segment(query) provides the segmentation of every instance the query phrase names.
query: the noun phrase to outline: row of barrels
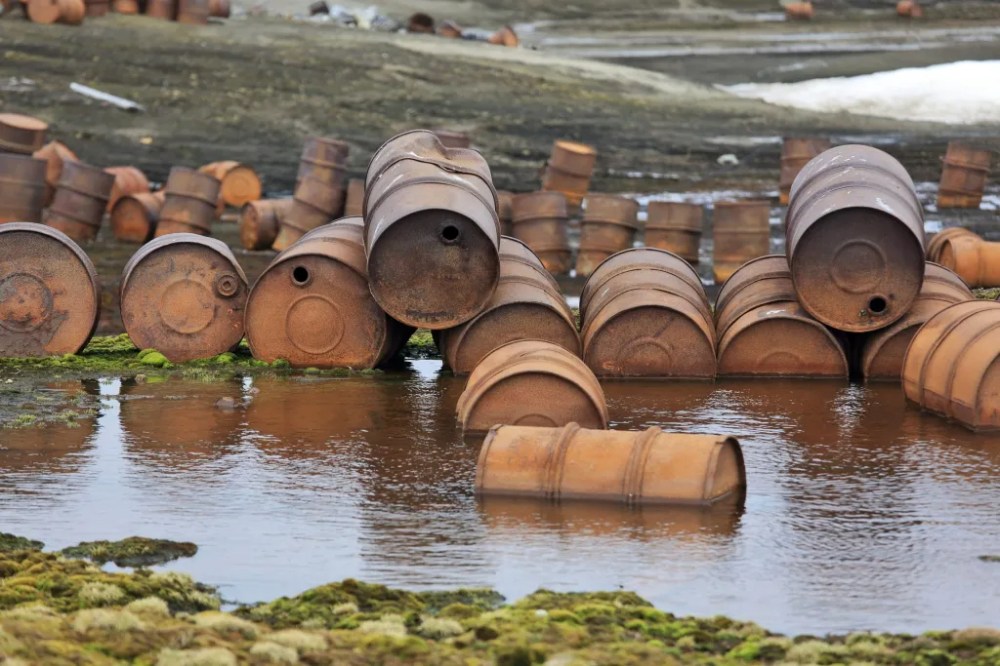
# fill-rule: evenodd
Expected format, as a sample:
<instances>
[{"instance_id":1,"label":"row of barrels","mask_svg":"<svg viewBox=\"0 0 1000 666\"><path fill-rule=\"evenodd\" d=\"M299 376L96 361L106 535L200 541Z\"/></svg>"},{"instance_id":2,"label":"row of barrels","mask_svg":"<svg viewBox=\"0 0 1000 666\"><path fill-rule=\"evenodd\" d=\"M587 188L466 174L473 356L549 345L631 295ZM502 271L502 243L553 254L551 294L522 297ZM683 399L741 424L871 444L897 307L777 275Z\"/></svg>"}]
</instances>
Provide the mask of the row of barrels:
<instances>
[{"instance_id":1,"label":"row of barrels","mask_svg":"<svg viewBox=\"0 0 1000 666\"><path fill-rule=\"evenodd\" d=\"M117 13L133 15L142 14L155 18L176 21L189 24L207 24L210 17L227 18L231 15L230 0L20 0L25 17L34 23L77 25L81 24L85 17L92 18L105 16L112 10ZM18 0L10 0L16 4Z\"/></svg>"}]
</instances>

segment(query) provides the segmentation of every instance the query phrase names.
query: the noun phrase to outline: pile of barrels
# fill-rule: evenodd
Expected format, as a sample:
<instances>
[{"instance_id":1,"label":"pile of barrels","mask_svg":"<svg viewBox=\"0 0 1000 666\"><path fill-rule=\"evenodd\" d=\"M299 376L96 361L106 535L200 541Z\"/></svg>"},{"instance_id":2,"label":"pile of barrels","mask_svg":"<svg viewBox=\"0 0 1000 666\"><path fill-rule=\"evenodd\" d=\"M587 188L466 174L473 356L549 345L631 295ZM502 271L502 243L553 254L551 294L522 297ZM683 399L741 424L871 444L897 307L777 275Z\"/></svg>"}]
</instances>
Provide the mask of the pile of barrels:
<instances>
[{"instance_id":1,"label":"pile of barrels","mask_svg":"<svg viewBox=\"0 0 1000 666\"><path fill-rule=\"evenodd\" d=\"M44 24L59 23L69 25L80 25L85 17L92 18L105 16L112 10L117 13L134 15L139 14L161 19L172 20L189 24L207 24L210 17L227 18L231 15L230 0L6 0L16 5L20 4L26 17L32 22Z\"/></svg>"}]
</instances>

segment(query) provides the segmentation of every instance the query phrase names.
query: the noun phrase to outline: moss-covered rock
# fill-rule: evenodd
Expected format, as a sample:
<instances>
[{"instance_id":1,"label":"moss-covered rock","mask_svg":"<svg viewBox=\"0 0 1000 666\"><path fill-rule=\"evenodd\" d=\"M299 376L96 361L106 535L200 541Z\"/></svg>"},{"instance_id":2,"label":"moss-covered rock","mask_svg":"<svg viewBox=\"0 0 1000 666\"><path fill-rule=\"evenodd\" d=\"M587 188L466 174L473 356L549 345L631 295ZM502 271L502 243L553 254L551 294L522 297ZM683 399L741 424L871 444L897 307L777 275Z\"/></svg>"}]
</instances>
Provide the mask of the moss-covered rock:
<instances>
[{"instance_id":1,"label":"moss-covered rock","mask_svg":"<svg viewBox=\"0 0 1000 666\"><path fill-rule=\"evenodd\" d=\"M0 532L0 553L23 550L40 550L45 547L43 542L34 540L8 533Z\"/></svg>"},{"instance_id":2,"label":"moss-covered rock","mask_svg":"<svg viewBox=\"0 0 1000 666\"><path fill-rule=\"evenodd\" d=\"M193 557L198 549L194 543L182 542L133 536L117 541L104 541L84 542L60 551L65 557L87 559L99 564L111 562L120 567L139 567L160 564L185 557Z\"/></svg>"}]
</instances>

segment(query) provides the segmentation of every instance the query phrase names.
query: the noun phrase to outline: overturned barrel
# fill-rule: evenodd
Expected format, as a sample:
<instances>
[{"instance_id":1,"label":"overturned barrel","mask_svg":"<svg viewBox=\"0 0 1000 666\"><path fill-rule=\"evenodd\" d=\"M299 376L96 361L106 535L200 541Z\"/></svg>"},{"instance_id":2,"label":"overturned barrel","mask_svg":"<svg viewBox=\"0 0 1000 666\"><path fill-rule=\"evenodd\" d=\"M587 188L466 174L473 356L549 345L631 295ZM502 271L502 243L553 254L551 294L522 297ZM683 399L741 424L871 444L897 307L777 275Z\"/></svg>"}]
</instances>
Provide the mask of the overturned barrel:
<instances>
[{"instance_id":1,"label":"overturned barrel","mask_svg":"<svg viewBox=\"0 0 1000 666\"><path fill-rule=\"evenodd\" d=\"M368 288L363 241L363 223L360 217L342 219L311 232L276 257L254 285L248 300L245 320L247 339L254 357L271 362L284 358L294 367L341 367L359 369L373 368L392 357L407 341L413 329L391 319L376 303Z\"/></svg>"},{"instance_id":2,"label":"overturned barrel","mask_svg":"<svg viewBox=\"0 0 1000 666\"><path fill-rule=\"evenodd\" d=\"M227 245L221 241L189 233L174 233L154 239L138 250L125 266L122 276L120 294L122 318L126 332L139 349L156 349L173 363L211 357L234 348L244 336L243 318L248 289L245 275Z\"/></svg>"},{"instance_id":3,"label":"overturned barrel","mask_svg":"<svg viewBox=\"0 0 1000 666\"><path fill-rule=\"evenodd\" d=\"M278 234L282 219L290 212L293 200L289 198L282 199L262 200L248 202L240 209L239 224L241 243L244 248L253 251L270 249Z\"/></svg>"},{"instance_id":4,"label":"overturned barrel","mask_svg":"<svg viewBox=\"0 0 1000 666\"><path fill-rule=\"evenodd\" d=\"M988 242L971 233L951 236L940 245L939 260L941 264L958 274L970 287L993 287L1000 286L1000 242Z\"/></svg>"},{"instance_id":5,"label":"overturned barrel","mask_svg":"<svg viewBox=\"0 0 1000 666\"><path fill-rule=\"evenodd\" d=\"M607 427L608 417L604 394L595 376L577 356L557 345L543 341L523 340L506 344L493 350L474 368L457 406L457 417L465 433L484 433L496 424L559 427L574 422L598 429Z\"/></svg>"},{"instance_id":6,"label":"overturned barrel","mask_svg":"<svg viewBox=\"0 0 1000 666\"><path fill-rule=\"evenodd\" d=\"M45 160L47 164L45 180L46 186L45 206L50 204L62 172L64 162L79 160L76 154L65 145L58 141L51 141L33 154L34 158Z\"/></svg>"},{"instance_id":7,"label":"overturned barrel","mask_svg":"<svg viewBox=\"0 0 1000 666\"><path fill-rule=\"evenodd\" d=\"M581 221L580 247L576 263L577 276L588 277L599 264L610 255L632 247L639 227L638 218L638 202L627 197L604 194L589 194L585 201L585 208Z\"/></svg>"},{"instance_id":8,"label":"overturned barrel","mask_svg":"<svg viewBox=\"0 0 1000 666\"><path fill-rule=\"evenodd\" d=\"M733 272L749 260L768 254L770 249L770 229L769 224L770 204L766 201L720 201L715 204L712 217L713 229L713 273L716 283L721 284L731 276Z\"/></svg>"},{"instance_id":9,"label":"overturned barrel","mask_svg":"<svg viewBox=\"0 0 1000 666\"><path fill-rule=\"evenodd\" d=\"M21 114L7 113L0 113L0 151L26 155L31 155L44 146L49 124L37 118Z\"/></svg>"},{"instance_id":10,"label":"overturned barrel","mask_svg":"<svg viewBox=\"0 0 1000 666\"><path fill-rule=\"evenodd\" d=\"M951 141L948 146L944 159L937 200L937 208L976 208L980 206L991 166L992 151L986 148L974 146L960 141Z\"/></svg>"},{"instance_id":11,"label":"overturned barrel","mask_svg":"<svg viewBox=\"0 0 1000 666\"><path fill-rule=\"evenodd\" d=\"M565 196L558 192L536 192L516 195L511 199L511 224L513 236L527 245L538 257L546 269L555 276L568 273L571 267L572 253L568 235L568 216Z\"/></svg>"},{"instance_id":12,"label":"overturned barrel","mask_svg":"<svg viewBox=\"0 0 1000 666\"><path fill-rule=\"evenodd\" d=\"M105 172L114 175L114 182L108 202L108 211L112 210L119 199L124 196L150 192L150 184L145 174L137 168L132 166L106 167Z\"/></svg>"},{"instance_id":13,"label":"overturned barrel","mask_svg":"<svg viewBox=\"0 0 1000 666\"><path fill-rule=\"evenodd\" d=\"M849 332L866 332L890 325L906 313L919 293L924 273L924 240L922 208L917 198L912 181L903 166L888 154L869 146L845 145L828 150L808 163L793 184L787 215L786 244L793 279L800 303L817 320L836 329Z\"/></svg>"},{"instance_id":14,"label":"overturned barrel","mask_svg":"<svg viewBox=\"0 0 1000 666\"><path fill-rule=\"evenodd\" d=\"M701 204L657 201L649 203L644 235L644 242L646 246L671 252L681 257L691 264L696 266L699 262L699 251L702 234L704 210Z\"/></svg>"},{"instance_id":15,"label":"overturned barrel","mask_svg":"<svg viewBox=\"0 0 1000 666\"><path fill-rule=\"evenodd\" d=\"M229 160L210 163L200 168L199 171L211 175L220 181L220 198L225 205L238 208L249 202L260 200L262 193L262 186L261 181L255 170L249 166L236 161Z\"/></svg>"},{"instance_id":16,"label":"overturned barrel","mask_svg":"<svg viewBox=\"0 0 1000 666\"><path fill-rule=\"evenodd\" d=\"M551 155L544 169L541 190L563 193L571 209L578 209L588 191L597 156L597 150L589 145L567 140L556 140L553 145Z\"/></svg>"},{"instance_id":17,"label":"overturned barrel","mask_svg":"<svg viewBox=\"0 0 1000 666\"><path fill-rule=\"evenodd\" d=\"M111 212L109 219L114 237L119 241L142 244L153 238L160 213L164 203L163 198L151 193L146 192L120 197Z\"/></svg>"},{"instance_id":18,"label":"overturned barrel","mask_svg":"<svg viewBox=\"0 0 1000 666\"><path fill-rule=\"evenodd\" d=\"M78 162L66 162L63 167L59 181L45 218L45 224L60 230L78 242L87 242L95 239L102 223L114 182L114 176L97 167Z\"/></svg>"},{"instance_id":19,"label":"overturned barrel","mask_svg":"<svg viewBox=\"0 0 1000 666\"><path fill-rule=\"evenodd\" d=\"M926 259L928 261L941 264L941 251L946 241L959 236L969 236L979 238L978 235L968 229L961 227L949 227L933 235L927 243Z\"/></svg>"},{"instance_id":20,"label":"overturned barrel","mask_svg":"<svg viewBox=\"0 0 1000 666\"><path fill-rule=\"evenodd\" d=\"M29 0L25 3L28 19L35 23L45 24L60 23L70 25L78 25L82 23L86 14L87 7L83 0Z\"/></svg>"},{"instance_id":21,"label":"overturned barrel","mask_svg":"<svg viewBox=\"0 0 1000 666\"><path fill-rule=\"evenodd\" d=\"M26 357L73 354L82 350L93 334L99 321L100 291L96 271L90 259L68 236L57 230L39 224L11 222L0 226L0 357Z\"/></svg>"},{"instance_id":22,"label":"overturned barrel","mask_svg":"<svg viewBox=\"0 0 1000 666\"><path fill-rule=\"evenodd\" d=\"M210 236L212 223L217 216L220 182L212 176L184 167L172 167L164 189L166 197L156 231L156 236L161 237L168 234L183 232Z\"/></svg>"},{"instance_id":23,"label":"overturned barrel","mask_svg":"<svg viewBox=\"0 0 1000 666\"><path fill-rule=\"evenodd\" d=\"M779 191L779 204L788 205L791 187L795 179L804 166L816 156L829 149L833 144L827 139L812 137L785 137L783 141L780 162Z\"/></svg>"},{"instance_id":24,"label":"overturned barrel","mask_svg":"<svg viewBox=\"0 0 1000 666\"><path fill-rule=\"evenodd\" d=\"M471 319L484 308L492 296L499 279L499 236L498 202L489 167L481 154L471 149L444 148L432 132L420 130L403 133L386 142L374 155L368 167L364 211L368 273L373 297L390 316L409 325L437 330L452 327Z\"/></svg>"},{"instance_id":25,"label":"overturned barrel","mask_svg":"<svg viewBox=\"0 0 1000 666\"><path fill-rule=\"evenodd\" d=\"M0 224L18 221L40 223L46 196L46 173L47 165L45 161L24 155L0 152Z\"/></svg>"}]
</instances>

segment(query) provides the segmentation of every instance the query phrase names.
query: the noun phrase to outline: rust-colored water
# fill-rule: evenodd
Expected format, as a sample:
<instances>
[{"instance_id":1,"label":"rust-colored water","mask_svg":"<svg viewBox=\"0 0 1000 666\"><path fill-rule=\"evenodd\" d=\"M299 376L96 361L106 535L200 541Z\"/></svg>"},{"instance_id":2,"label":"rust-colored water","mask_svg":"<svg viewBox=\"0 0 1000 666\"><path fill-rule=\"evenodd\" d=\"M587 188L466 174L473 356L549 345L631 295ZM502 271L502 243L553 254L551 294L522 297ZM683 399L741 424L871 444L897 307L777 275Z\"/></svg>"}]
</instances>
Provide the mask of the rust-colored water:
<instances>
[{"instance_id":1,"label":"rust-colored water","mask_svg":"<svg viewBox=\"0 0 1000 666\"><path fill-rule=\"evenodd\" d=\"M439 373L437 361L412 361L410 371L377 378L337 379L247 379L223 384L174 380L161 383L101 382L102 408L96 421L73 430L4 430L0 450L0 529L41 539L54 549L86 540L135 534L196 541L202 549L196 557L167 565L219 586L226 599L246 602L268 599L348 576L418 589L492 585L513 599L542 586L563 590L631 589L675 613L722 614L756 621L773 630L816 633L869 629L906 631L1000 624L1000 565L979 560L979 555L1000 554L1000 437L975 435L906 407L899 387L768 381L707 384L608 383L606 387L615 427L663 426L666 430L735 434L741 440L747 462L749 488L746 508L629 510L614 506L499 500L477 502L471 491L478 443L463 443L452 415L464 381ZM238 399L237 411L221 411L213 405L224 395Z\"/></svg>"}]
</instances>

